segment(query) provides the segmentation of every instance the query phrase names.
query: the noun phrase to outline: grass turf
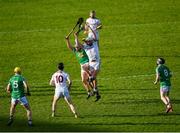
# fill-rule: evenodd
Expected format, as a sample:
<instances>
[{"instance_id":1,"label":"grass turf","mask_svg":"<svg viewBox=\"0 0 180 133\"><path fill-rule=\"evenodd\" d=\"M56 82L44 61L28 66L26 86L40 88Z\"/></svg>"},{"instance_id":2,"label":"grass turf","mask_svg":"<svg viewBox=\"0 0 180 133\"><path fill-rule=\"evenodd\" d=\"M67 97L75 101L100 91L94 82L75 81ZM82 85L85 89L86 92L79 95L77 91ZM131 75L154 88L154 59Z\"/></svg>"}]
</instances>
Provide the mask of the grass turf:
<instances>
[{"instance_id":1,"label":"grass turf","mask_svg":"<svg viewBox=\"0 0 180 133\"><path fill-rule=\"evenodd\" d=\"M69 0L65 1L61 0L30 0L0 0L0 89L0 131L152 131L180 131L180 111L179 86L180 48L179 44L180 40L180 0L116 0L112 1L106 0L92 0L89 2L81 0ZM100 32L100 52L102 61L101 70L99 77L99 86L102 98L99 102L95 103L93 98L86 100L86 94L80 81L80 68L74 56L66 47L64 38L74 25L78 17L88 17L89 11L93 9L97 11L97 16L102 20L103 28ZM33 121L35 126L31 128L27 127L25 111L18 105L15 117L15 121L11 127L6 127L6 124L9 112L9 103L10 97L6 94L4 90L15 66L20 66L23 70L23 74L27 79L31 87L32 96L28 97L33 111ZM71 93L72 98L82 118L75 119L71 113L63 100L59 101L57 111L57 117L51 119L51 102L53 94L53 90L48 84L52 74L56 69L56 64L62 60L65 65L65 69L70 75L73 81L73 85ZM174 112L167 115L164 113L164 107L159 97L159 86L153 85L156 58L160 56L165 57L167 64L173 72L171 97L173 102Z\"/></svg>"}]
</instances>

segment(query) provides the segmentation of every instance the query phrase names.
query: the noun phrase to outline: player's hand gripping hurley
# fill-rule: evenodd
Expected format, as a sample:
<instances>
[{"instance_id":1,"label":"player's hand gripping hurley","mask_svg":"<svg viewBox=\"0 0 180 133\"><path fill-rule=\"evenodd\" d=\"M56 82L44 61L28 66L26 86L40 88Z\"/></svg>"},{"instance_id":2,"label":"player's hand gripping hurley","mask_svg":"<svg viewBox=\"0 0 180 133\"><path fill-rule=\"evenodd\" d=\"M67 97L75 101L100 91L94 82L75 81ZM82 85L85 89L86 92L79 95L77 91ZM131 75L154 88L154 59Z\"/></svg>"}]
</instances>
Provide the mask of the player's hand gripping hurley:
<instances>
[{"instance_id":1,"label":"player's hand gripping hurley","mask_svg":"<svg viewBox=\"0 0 180 133\"><path fill-rule=\"evenodd\" d=\"M68 34L65 38L68 39L69 37L78 25L79 25L80 28L80 26L83 22L83 18L81 18L83 17L79 18L76 24L73 28Z\"/></svg>"}]
</instances>

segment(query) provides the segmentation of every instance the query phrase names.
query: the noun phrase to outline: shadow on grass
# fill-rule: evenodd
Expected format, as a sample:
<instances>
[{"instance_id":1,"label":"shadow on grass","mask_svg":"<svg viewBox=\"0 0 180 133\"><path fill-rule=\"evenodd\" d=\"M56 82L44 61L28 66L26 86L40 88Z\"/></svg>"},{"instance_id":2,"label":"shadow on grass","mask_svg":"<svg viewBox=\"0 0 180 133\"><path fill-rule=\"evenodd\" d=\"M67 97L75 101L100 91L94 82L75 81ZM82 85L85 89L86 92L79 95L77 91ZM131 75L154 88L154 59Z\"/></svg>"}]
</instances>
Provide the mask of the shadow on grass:
<instances>
[{"instance_id":1,"label":"shadow on grass","mask_svg":"<svg viewBox=\"0 0 180 133\"><path fill-rule=\"evenodd\" d=\"M145 104L158 103L162 101L159 99L148 99L144 100L132 99L120 99L117 101L112 101L102 102L99 104L112 104L110 105L117 104ZM171 100L173 104L180 104L180 100L178 99L173 99Z\"/></svg>"},{"instance_id":2,"label":"shadow on grass","mask_svg":"<svg viewBox=\"0 0 180 133\"><path fill-rule=\"evenodd\" d=\"M140 58L145 57L150 58L148 57L153 58L151 57L155 58L156 57L157 58L162 56L162 55L155 56L153 55L125 55L127 56L123 55L103 55L100 57L105 58L128 58L126 57L130 58L128 57L133 58ZM165 57L174 57L179 58L180 56L178 55L163 55L164 58Z\"/></svg>"},{"instance_id":3,"label":"shadow on grass","mask_svg":"<svg viewBox=\"0 0 180 133\"><path fill-rule=\"evenodd\" d=\"M132 90L137 91L137 90L142 91L147 91L158 90L156 88L146 89L142 88L144 89L133 89L135 88L129 89L131 88L123 89L122 88L118 89L119 88L114 89L110 88L112 89L101 89L99 90L105 92L105 91L109 92L110 91L134 91Z\"/></svg>"},{"instance_id":4,"label":"shadow on grass","mask_svg":"<svg viewBox=\"0 0 180 133\"><path fill-rule=\"evenodd\" d=\"M139 122L118 122L114 121L110 123L109 121L100 121L102 122L96 121L88 121L88 122L84 119L89 118L99 118L103 117L108 119L112 117L118 119L127 117L127 119L133 117L152 117L165 116L165 114L161 113L163 114L151 114L147 115L133 114L120 115L116 114L104 115L84 115L83 117L76 119L72 117L74 116L66 116L64 117L58 116L54 118L48 117L45 121L36 119L33 121L34 125L33 127L28 127L26 118L21 119L17 118L15 118L14 122L10 127L6 126L8 118L0 117L0 132L8 132L6 131L13 132L24 132L26 131L31 132L38 131L42 132L46 131L51 132L80 132L103 131L113 131L113 127L115 126L119 126L119 128L116 128L115 131L122 131L122 126L164 126L169 126L180 125L180 123L176 122L167 123L165 122L143 122L145 121ZM166 115L167 116L180 116L180 113L174 113ZM131 132L131 128L127 130ZM142 130L138 128L137 131L138 131ZM109 127L108 129L103 127Z\"/></svg>"},{"instance_id":5,"label":"shadow on grass","mask_svg":"<svg viewBox=\"0 0 180 133\"><path fill-rule=\"evenodd\" d=\"M118 114L114 114L104 115L86 115L82 118L88 118L103 117L109 117L107 118L111 117L115 117L113 118L118 117L126 118L127 116L127 118L134 117L140 117L138 118L143 117L154 117L169 116L180 116L180 113L176 113L172 112L174 113L170 113L166 114L168 113L164 113L150 114L127 114L125 115L121 114L123 115Z\"/></svg>"},{"instance_id":6,"label":"shadow on grass","mask_svg":"<svg viewBox=\"0 0 180 133\"><path fill-rule=\"evenodd\" d=\"M0 118L0 132L23 132L27 131L31 132L38 131L53 131L64 132L71 131L69 132L80 131L97 131L96 128L95 128L91 126L90 128L88 124L81 125L80 120L81 120L80 118L76 119L71 117L68 118L70 119L74 119L74 121L79 121L79 122L74 124L70 123L66 123L59 121L58 124L56 120L56 122L54 121L58 118L50 118L49 122L45 122L40 120L39 121L35 120L33 122L34 125L31 127L30 128L27 124L27 120L24 118L25 119L20 119L16 118L11 126L7 126L8 118ZM62 116L61 118L63 118ZM67 120L67 117L66 118Z\"/></svg>"},{"instance_id":7,"label":"shadow on grass","mask_svg":"<svg viewBox=\"0 0 180 133\"><path fill-rule=\"evenodd\" d=\"M169 123L157 122L110 122L112 123L104 122L95 122L97 121L89 122L85 122L83 123L79 120L74 123L65 123L58 121L60 122L52 122L50 119L50 122L36 121L32 121L34 122L34 126L32 127L28 127L27 122L25 119L16 119L12 125L10 127L6 126L7 119L5 120L0 121L0 131L7 132L32 132L36 131L45 132L79 132L86 131L84 132L101 131L112 131L114 126L119 126L119 128L116 128L116 131L122 131L122 126L162 126L175 126L173 125L179 126L180 124L180 123L174 122ZM103 127L105 126L111 127L108 129ZM102 128L97 128L97 127L101 127ZM127 130L132 130L130 129L129 129ZM140 129L139 129L137 130L142 130Z\"/></svg>"}]
</instances>

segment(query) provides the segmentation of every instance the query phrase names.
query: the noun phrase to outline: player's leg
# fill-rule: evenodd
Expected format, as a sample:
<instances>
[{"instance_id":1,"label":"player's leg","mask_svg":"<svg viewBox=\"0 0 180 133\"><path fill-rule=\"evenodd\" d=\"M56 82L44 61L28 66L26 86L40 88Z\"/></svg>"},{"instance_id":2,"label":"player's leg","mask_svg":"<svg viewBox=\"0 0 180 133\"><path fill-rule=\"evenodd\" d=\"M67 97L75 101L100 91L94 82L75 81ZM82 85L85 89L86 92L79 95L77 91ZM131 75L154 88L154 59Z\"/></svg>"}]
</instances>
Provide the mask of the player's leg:
<instances>
[{"instance_id":1,"label":"player's leg","mask_svg":"<svg viewBox=\"0 0 180 133\"><path fill-rule=\"evenodd\" d=\"M160 92L160 96L162 101L166 106L168 103L168 102L166 98L165 97L166 92L164 92L164 91L161 87Z\"/></svg>"},{"instance_id":2,"label":"player's leg","mask_svg":"<svg viewBox=\"0 0 180 133\"><path fill-rule=\"evenodd\" d=\"M66 95L64 98L71 110L75 117L76 119L78 116L77 112L74 106L70 96Z\"/></svg>"},{"instance_id":3,"label":"player's leg","mask_svg":"<svg viewBox=\"0 0 180 133\"><path fill-rule=\"evenodd\" d=\"M21 103L26 110L27 114L28 124L30 126L32 126L32 112L29 104L26 98L27 97L22 97L20 100Z\"/></svg>"},{"instance_id":4,"label":"player's leg","mask_svg":"<svg viewBox=\"0 0 180 133\"><path fill-rule=\"evenodd\" d=\"M86 63L86 64L81 65L81 72L83 73L84 71L88 74L85 75L86 78L84 78L84 80L86 80L85 82L86 82L86 84L89 84L88 87L91 87L91 89L93 89L93 83L92 82L93 80L92 72L90 71L90 66L89 66L89 63ZM88 83L86 81L88 81ZM82 76L82 74L81 75ZM87 78L87 80L86 79ZM82 79L83 79L83 78Z\"/></svg>"},{"instance_id":5,"label":"player's leg","mask_svg":"<svg viewBox=\"0 0 180 133\"><path fill-rule=\"evenodd\" d=\"M81 65L81 71L85 71L88 75L89 78L91 75L92 75L90 69L89 63L84 63L86 64Z\"/></svg>"},{"instance_id":6,"label":"player's leg","mask_svg":"<svg viewBox=\"0 0 180 133\"><path fill-rule=\"evenodd\" d=\"M17 99L13 99L12 97L11 102L10 110L9 119L7 125L9 126L13 123L15 110L17 103L18 105L18 100Z\"/></svg>"},{"instance_id":7,"label":"player's leg","mask_svg":"<svg viewBox=\"0 0 180 133\"><path fill-rule=\"evenodd\" d=\"M164 88L164 89L166 93L165 92L165 97L167 101L166 113L171 112L173 111L172 104L171 104L169 96L170 88L171 87L167 86L165 87Z\"/></svg>"},{"instance_id":8,"label":"player's leg","mask_svg":"<svg viewBox=\"0 0 180 133\"><path fill-rule=\"evenodd\" d=\"M26 109L28 121L28 125L31 126L32 126L32 112L29 104L25 104L24 107Z\"/></svg>"},{"instance_id":9,"label":"player's leg","mask_svg":"<svg viewBox=\"0 0 180 133\"><path fill-rule=\"evenodd\" d=\"M169 98L167 98L168 96L169 91L168 91L166 87L161 87L160 89L160 93L161 99L165 105L166 107L166 113L170 112L171 110L172 112L172 106L171 106Z\"/></svg>"},{"instance_id":10,"label":"player's leg","mask_svg":"<svg viewBox=\"0 0 180 133\"><path fill-rule=\"evenodd\" d=\"M168 103L170 103L169 92L168 90L165 96L166 99Z\"/></svg>"},{"instance_id":11,"label":"player's leg","mask_svg":"<svg viewBox=\"0 0 180 133\"><path fill-rule=\"evenodd\" d=\"M95 103L97 101L101 98L99 90L97 86L97 78L93 81L94 83L94 89L93 90L96 95L96 98Z\"/></svg>"},{"instance_id":12,"label":"player's leg","mask_svg":"<svg viewBox=\"0 0 180 133\"><path fill-rule=\"evenodd\" d=\"M92 88L91 87L88 82L88 75L85 71L81 70L81 77L83 85L86 90L88 94L88 98L87 96L88 99L91 95Z\"/></svg>"},{"instance_id":13,"label":"player's leg","mask_svg":"<svg viewBox=\"0 0 180 133\"><path fill-rule=\"evenodd\" d=\"M52 117L56 116L55 115L56 108L57 104L57 102L59 99L59 97L55 96L54 96L52 104Z\"/></svg>"},{"instance_id":14,"label":"player's leg","mask_svg":"<svg viewBox=\"0 0 180 133\"><path fill-rule=\"evenodd\" d=\"M57 102L60 98L61 96L62 98L62 92L58 91L61 89L56 89L55 92L53 99L52 106L52 117L56 116L55 115L56 108L57 104Z\"/></svg>"},{"instance_id":15,"label":"player's leg","mask_svg":"<svg viewBox=\"0 0 180 133\"><path fill-rule=\"evenodd\" d=\"M93 87L94 85L93 91L95 95L96 93L96 100L94 101L98 101L101 97L98 89L98 85L97 82L98 84L97 78L98 72L99 74L100 63L98 62L91 62L90 65L92 73L93 79Z\"/></svg>"}]
</instances>

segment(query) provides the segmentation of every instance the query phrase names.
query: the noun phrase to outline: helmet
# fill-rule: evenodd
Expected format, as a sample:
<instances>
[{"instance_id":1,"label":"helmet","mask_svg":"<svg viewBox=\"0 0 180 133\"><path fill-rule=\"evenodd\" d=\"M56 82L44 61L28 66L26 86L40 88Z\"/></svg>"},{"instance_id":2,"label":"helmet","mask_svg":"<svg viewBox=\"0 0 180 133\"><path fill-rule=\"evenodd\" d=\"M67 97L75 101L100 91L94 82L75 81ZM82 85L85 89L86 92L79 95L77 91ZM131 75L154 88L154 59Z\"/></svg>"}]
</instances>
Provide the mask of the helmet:
<instances>
[{"instance_id":1,"label":"helmet","mask_svg":"<svg viewBox=\"0 0 180 133\"><path fill-rule=\"evenodd\" d=\"M158 66L160 64L164 64L165 63L165 59L161 58L158 58L157 61Z\"/></svg>"},{"instance_id":2,"label":"helmet","mask_svg":"<svg viewBox=\"0 0 180 133\"><path fill-rule=\"evenodd\" d=\"M91 10L90 13L90 17L95 18L96 14L97 13L93 10Z\"/></svg>"},{"instance_id":3,"label":"helmet","mask_svg":"<svg viewBox=\"0 0 180 133\"><path fill-rule=\"evenodd\" d=\"M22 74L21 73L21 68L19 67L15 67L14 69L14 73Z\"/></svg>"}]
</instances>

